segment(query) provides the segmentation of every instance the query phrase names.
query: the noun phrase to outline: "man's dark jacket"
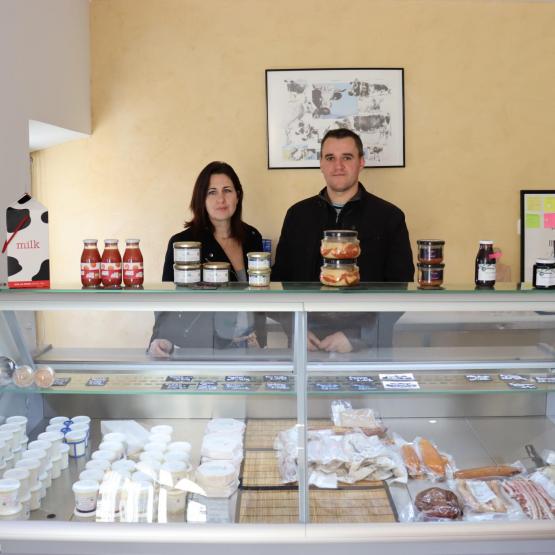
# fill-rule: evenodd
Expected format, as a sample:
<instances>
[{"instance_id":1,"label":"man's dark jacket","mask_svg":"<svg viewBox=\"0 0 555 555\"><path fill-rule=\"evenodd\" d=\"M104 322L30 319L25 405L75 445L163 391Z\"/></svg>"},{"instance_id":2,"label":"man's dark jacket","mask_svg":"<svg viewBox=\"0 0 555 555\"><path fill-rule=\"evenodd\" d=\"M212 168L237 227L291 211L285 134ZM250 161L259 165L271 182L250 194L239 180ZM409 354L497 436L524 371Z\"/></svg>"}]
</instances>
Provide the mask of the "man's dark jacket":
<instances>
[{"instance_id":1,"label":"man's dark jacket","mask_svg":"<svg viewBox=\"0 0 555 555\"><path fill-rule=\"evenodd\" d=\"M276 252L275 263L272 270L272 281L295 282L319 281L320 268L322 260L320 253L320 245L324 229L357 229L361 250L361 254L358 260L362 282L413 282L414 270L410 242L403 212L392 204L370 193L359 183L359 190L356 196L345 205L338 216L335 209L328 200L324 189L317 195L299 202L292 206L286 214Z\"/></svg>"}]
</instances>

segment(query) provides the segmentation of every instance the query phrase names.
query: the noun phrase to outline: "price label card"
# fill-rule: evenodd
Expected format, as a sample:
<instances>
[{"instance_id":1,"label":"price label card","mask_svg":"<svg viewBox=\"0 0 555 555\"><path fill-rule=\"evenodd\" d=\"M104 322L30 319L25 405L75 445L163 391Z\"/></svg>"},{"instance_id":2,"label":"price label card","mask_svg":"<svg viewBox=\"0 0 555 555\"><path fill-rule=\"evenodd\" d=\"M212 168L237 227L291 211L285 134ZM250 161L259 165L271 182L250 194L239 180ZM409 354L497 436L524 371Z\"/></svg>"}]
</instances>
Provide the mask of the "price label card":
<instances>
[{"instance_id":1,"label":"price label card","mask_svg":"<svg viewBox=\"0 0 555 555\"><path fill-rule=\"evenodd\" d=\"M348 381L354 383L371 383L375 381L373 377L369 376L348 376Z\"/></svg>"},{"instance_id":2,"label":"price label card","mask_svg":"<svg viewBox=\"0 0 555 555\"><path fill-rule=\"evenodd\" d=\"M341 388L340 384L336 383L322 383L316 382L313 387L317 390L322 391L336 391L341 389Z\"/></svg>"},{"instance_id":3,"label":"price label card","mask_svg":"<svg viewBox=\"0 0 555 555\"><path fill-rule=\"evenodd\" d=\"M377 385L376 384L368 383L354 383L350 384L350 389L354 391L368 391L375 390L379 389Z\"/></svg>"},{"instance_id":4,"label":"price label card","mask_svg":"<svg viewBox=\"0 0 555 555\"><path fill-rule=\"evenodd\" d=\"M264 379L265 382L289 382L289 376L287 375L264 375L263 379Z\"/></svg>"},{"instance_id":5,"label":"price label card","mask_svg":"<svg viewBox=\"0 0 555 555\"><path fill-rule=\"evenodd\" d=\"M181 382L167 382L162 384L161 389L164 390L186 390L189 388L190 384Z\"/></svg>"},{"instance_id":6,"label":"price label card","mask_svg":"<svg viewBox=\"0 0 555 555\"><path fill-rule=\"evenodd\" d=\"M291 387L288 383L278 382L266 382L265 387L266 385L266 389L270 390L283 391L291 391Z\"/></svg>"},{"instance_id":7,"label":"price label card","mask_svg":"<svg viewBox=\"0 0 555 555\"><path fill-rule=\"evenodd\" d=\"M393 373L391 374L379 374L379 379L383 381L390 381L394 382L405 381L415 381L414 373Z\"/></svg>"},{"instance_id":8,"label":"price label card","mask_svg":"<svg viewBox=\"0 0 555 555\"><path fill-rule=\"evenodd\" d=\"M489 375L470 374L465 376L467 381L472 382L487 382L492 381L492 377Z\"/></svg>"},{"instance_id":9,"label":"price label card","mask_svg":"<svg viewBox=\"0 0 555 555\"><path fill-rule=\"evenodd\" d=\"M71 378L55 378L52 384L52 387L63 387L69 384L71 380Z\"/></svg>"},{"instance_id":10,"label":"price label card","mask_svg":"<svg viewBox=\"0 0 555 555\"><path fill-rule=\"evenodd\" d=\"M534 379L535 379L537 383L544 384L555 384L555 376L535 376Z\"/></svg>"},{"instance_id":11,"label":"price label card","mask_svg":"<svg viewBox=\"0 0 555 555\"><path fill-rule=\"evenodd\" d=\"M97 387L102 387L106 385L108 383L109 379L108 377L100 377L96 378L91 378L86 382L86 386Z\"/></svg>"},{"instance_id":12,"label":"price label card","mask_svg":"<svg viewBox=\"0 0 555 555\"><path fill-rule=\"evenodd\" d=\"M499 374L499 378L503 381L517 382L518 381L528 381L528 378L524 376L520 375L506 374Z\"/></svg>"},{"instance_id":13,"label":"price label card","mask_svg":"<svg viewBox=\"0 0 555 555\"><path fill-rule=\"evenodd\" d=\"M417 381L382 381L383 388L387 390L416 390L421 389Z\"/></svg>"},{"instance_id":14,"label":"price label card","mask_svg":"<svg viewBox=\"0 0 555 555\"><path fill-rule=\"evenodd\" d=\"M216 381L206 380L205 381L201 381L197 386L197 390L202 391L213 391L217 390L218 386L218 384Z\"/></svg>"},{"instance_id":15,"label":"price label card","mask_svg":"<svg viewBox=\"0 0 555 555\"><path fill-rule=\"evenodd\" d=\"M233 375L229 376L226 376L225 379L226 382L236 382L249 383L254 381L254 378L250 376L238 375Z\"/></svg>"},{"instance_id":16,"label":"price label card","mask_svg":"<svg viewBox=\"0 0 555 555\"><path fill-rule=\"evenodd\" d=\"M514 389L518 389L522 390L525 389L530 390L537 389L537 387L535 384L531 383L512 382L508 382L509 387L510 387Z\"/></svg>"},{"instance_id":17,"label":"price label card","mask_svg":"<svg viewBox=\"0 0 555 555\"><path fill-rule=\"evenodd\" d=\"M193 377L192 376L184 375L169 375L171 376L167 376L165 381L168 382L186 383L190 383L193 379Z\"/></svg>"},{"instance_id":18,"label":"price label card","mask_svg":"<svg viewBox=\"0 0 555 555\"><path fill-rule=\"evenodd\" d=\"M239 383L233 382L231 383L225 383L224 385L224 389L228 391L249 391L252 389L251 388L250 384L246 383Z\"/></svg>"}]
</instances>

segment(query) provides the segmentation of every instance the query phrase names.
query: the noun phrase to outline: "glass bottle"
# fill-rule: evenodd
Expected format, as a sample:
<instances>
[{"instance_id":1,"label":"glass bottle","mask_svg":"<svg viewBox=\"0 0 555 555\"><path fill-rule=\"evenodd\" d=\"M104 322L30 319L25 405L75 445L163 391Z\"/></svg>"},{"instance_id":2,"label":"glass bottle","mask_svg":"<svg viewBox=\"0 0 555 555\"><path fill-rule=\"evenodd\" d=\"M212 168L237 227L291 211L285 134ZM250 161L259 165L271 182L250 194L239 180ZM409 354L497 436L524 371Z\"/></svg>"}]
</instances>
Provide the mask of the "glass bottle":
<instances>
[{"instance_id":1,"label":"glass bottle","mask_svg":"<svg viewBox=\"0 0 555 555\"><path fill-rule=\"evenodd\" d=\"M100 286L101 282L101 267L100 269L101 259L97 246L97 239L86 239L83 241L84 246L80 261L81 273L81 283L84 288L95 288Z\"/></svg>"},{"instance_id":2,"label":"glass bottle","mask_svg":"<svg viewBox=\"0 0 555 555\"><path fill-rule=\"evenodd\" d=\"M140 239L126 239L126 248L123 257L123 281L125 286L131 288L137 288L141 287L144 281L144 276L143 257L139 245Z\"/></svg>"},{"instance_id":3,"label":"glass bottle","mask_svg":"<svg viewBox=\"0 0 555 555\"><path fill-rule=\"evenodd\" d=\"M107 288L119 288L121 283L122 275L122 261L118 246L118 239L105 239L105 245L101 261L101 274L102 284Z\"/></svg>"},{"instance_id":4,"label":"glass bottle","mask_svg":"<svg viewBox=\"0 0 555 555\"><path fill-rule=\"evenodd\" d=\"M484 288L493 288L496 281L496 261L493 249L493 241L480 241L479 249L476 257L475 268L475 283L477 287Z\"/></svg>"}]
</instances>

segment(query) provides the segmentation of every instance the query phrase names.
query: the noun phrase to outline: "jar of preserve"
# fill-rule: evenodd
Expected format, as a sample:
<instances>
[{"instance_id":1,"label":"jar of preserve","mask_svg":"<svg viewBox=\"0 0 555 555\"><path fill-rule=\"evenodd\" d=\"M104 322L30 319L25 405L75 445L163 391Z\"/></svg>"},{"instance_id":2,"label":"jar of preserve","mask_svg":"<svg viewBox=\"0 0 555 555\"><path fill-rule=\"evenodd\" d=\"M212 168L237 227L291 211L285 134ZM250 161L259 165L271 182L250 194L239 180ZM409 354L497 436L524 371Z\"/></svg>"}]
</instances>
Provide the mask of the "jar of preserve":
<instances>
[{"instance_id":1,"label":"jar of preserve","mask_svg":"<svg viewBox=\"0 0 555 555\"><path fill-rule=\"evenodd\" d=\"M230 263L226 262L209 262L203 264L203 282L207 283L216 284L227 284L229 280Z\"/></svg>"},{"instance_id":2,"label":"jar of preserve","mask_svg":"<svg viewBox=\"0 0 555 555\"><path fill-rule=\"evenodd\" d=\"M445 240L417 240L418 252L418 262L426 264L439 264L443 262L443 248L445 244Z\"/></svg>"},{"instance_id":3,"label":"jar of preserve","mask_svg":"<svg viewBox=\"0 0 555 555\"><path fill-rule=\"evenodd\" d=\"M270 265L271 252L247 252L248 268L250 270L265 270L270 269Z\"/></svg>"},{"instance_id":4,"label":"jar of preserve","mask_svg":"<svg viewBox=\"0 0 555 555\"><path fill-rule=\"evenodd\" d=\"M178 286L187 286L201 282L201 263L174 263L174 283Z\"/></svg>"},{"instance_id":5,"label":"jar of preserve","mask_svg":"<svg viewBox=\"0 0 555 555\"><path fill-rule=\"evenodd\" d=\"M555 288L555 258L543 258L541 259L537 259L533 267L533 287L540 289L551 289Z\"/></svg>"},{"instance_id":6,"label":"jar of preserve","mask_svg":"<svg viewBox=\"0 0 555 555\"><path fill-rule=\"evenodd\" d=\"M107 288L119 288L121 283L122 275L122 259L118 247L118 239L105 239L105 245L101 261L101 277L103 286Z\"/></svg>"},{"instance_id":7,"label":"jar of preserve","mask_svg":"<svg viewBox=\"0 0 555 555\"><path fill-rule=\"evenodd\" d=\"M201 243L194 241L189 241L185 242L177 242L173 243L174 257L174 263L200 263L201 257Z\"/></svg>"},{"instance_id":8,"label":"jar of preserve","mask_svg":"<svg viewBox=\"0 0 555 555\"><path fill-rule=\"evenodd\" d=\"M360 282L360 277L359 268L356 264L356 261L352 259L326 259L321 267L320 282L325 285L340 287L356 285Z\"/></svg>"},{"instance_id":9,"label":"jar of preserve","mask_svg":"<svg viewBox=\"0 0 555 555\"><path fill-rule=\"evenodd\" d=\"M144 276L143 257L139 247L140 239L126 239L126 248L123 257L123 281L125 286L131 288L137 288L141 287L144 281Z\"/></svg>"},{"instance_id":10,"label":"jar of preserve","mask_svg":"<svg viewBox=\"0 0 555 555\"><path fill-rule=\"evenodd\" d=\"M493 288L496 281L496 257L493 250L493 241L487 240L482 240L479 245L479 249L476 257L475 268L475 283L477 287L484 288Z\"/></svg>"},{"instance_id":11,"label":"jar of preserve","mask_svg":"<svg viewBox=\"0 0 555 555\"><path fill-rule=\"evenodd\" d=\"M248 274L248 280L249 286L258 287L268 287L270 284L270 276L271 272L270 268L264 268L250 269L249 267Z\"/></svg>"},{"instance_id":12,"label":"jar of preserve","mask_svg":"<svg viewBox=\"0 0 555 555\"><path fill-rule=\"evenodd\" d=\"M84 288L98 288L101 284L101 258L97 246L97 239L86 239L83 241L84 246L81 258L81 283Z\"/></svg>"},{"instance_id":13,"label":"jar of preserve","mask_svg":"<svg viewBox=\"0 0 555 555\"><path fill-rule=\"evenodd\" d=\"M360 254L361 250L359 245L358 234L357 230L325 230L320 249L321 254L324 258L335 259L356 259Z\"/></svg>"},{"instance_id":14,"label":"jar of preserve","mask_svg":"<svg viewBox=\"0 0 555 555\"><path fill-rule=\"evenodd\" d=\"M418 284L419 288L426 289L439 288L443 283L444 268L445 264L429 264L417 263L418 273Z\"/></svg>"}]
</instances>

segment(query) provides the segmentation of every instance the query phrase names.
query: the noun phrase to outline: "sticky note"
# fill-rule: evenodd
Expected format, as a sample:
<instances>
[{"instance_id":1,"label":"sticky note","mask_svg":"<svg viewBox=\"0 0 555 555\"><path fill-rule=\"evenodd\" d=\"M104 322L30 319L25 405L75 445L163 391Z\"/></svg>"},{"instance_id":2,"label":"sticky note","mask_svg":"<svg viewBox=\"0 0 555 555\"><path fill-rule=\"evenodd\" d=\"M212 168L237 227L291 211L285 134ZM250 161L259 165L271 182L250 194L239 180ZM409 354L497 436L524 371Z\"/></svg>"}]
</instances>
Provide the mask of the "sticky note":
<instances>
[{"instance_id":1,"label":"sticky note","mask_svg":"<svg viewBox=\"0 0 555 555\"><path fill-rule=\"evenodd\" d=\"M545 213L544 216L544 228L555 228L555 213Z\"/></svg>"},{"instance_id":2,"label":"sticky note","mask_svg":"<svg viewBox=\"0 0 555 555\"><path fill-rule=\"evenodd\" d=\"M540 215L538 214L526 214L525 219L525 227L528 229L536 228L540 228L541 226L540 219Z\"/></svg>"},{"instance_id":3,"label":"sticky note","mask_svg":"<svg viewBox=\"0 0 555 555\"><path fill-rule=\"evenodd\" d=\"M526 210L529 211L541 211L541 196L539 195L534 195L532 196L526 196Z\"/></svg>"},{"instance_id":4,"label":"sticky note","mask_svg":"<svg viewBox=\"0 0 555 555\"><path fill-rule=\"evenodd\" d=\"M554 213L555 211L555 196L548 196L544 197L544 212Z\"/></svg>"}]
</instances>

